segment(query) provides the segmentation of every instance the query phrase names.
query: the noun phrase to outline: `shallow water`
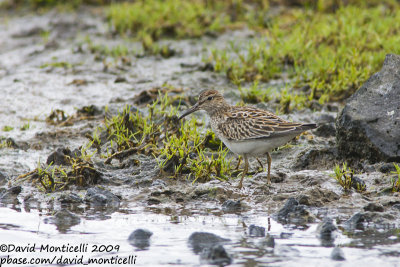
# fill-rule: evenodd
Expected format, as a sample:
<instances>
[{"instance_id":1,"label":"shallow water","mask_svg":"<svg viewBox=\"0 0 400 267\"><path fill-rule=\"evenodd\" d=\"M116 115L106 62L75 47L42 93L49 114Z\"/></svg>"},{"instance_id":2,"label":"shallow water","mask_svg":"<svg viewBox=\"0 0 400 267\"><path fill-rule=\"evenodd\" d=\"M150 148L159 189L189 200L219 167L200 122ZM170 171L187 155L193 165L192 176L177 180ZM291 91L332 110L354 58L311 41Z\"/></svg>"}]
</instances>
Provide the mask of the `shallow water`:
<instances>
[{"instance_id":1,"label":"shallow water","mask_svg":"<svg viewBox=\"0 0 400 267\"><path fill-rule=\"evenodd\" d=\"M127 257L131 256L136 257L136 265L159 266L171 265L192 266L199 266L199 258L188 245L188 237L194 232L199 231L210 232L231 240L224 247L234 260L232 266L260 266L264 265L281 266L317 266L322 264L328 266L398 266L400 243L399 236L383 237L395 243L391 245L380 244L368 249L363 248L363 240L371 237L365 237L357 244L353 244L354 240L342 235L336 236L335 245L341 246L347 261L340 263L329 258L333 248L321 246L320 241L316 236L316 225L312 225L307 229L301 230L283 226L272 219L266 214L256 214L246 213L239 215L230 214L219 216L168 216L145 211L140 208L113 213L107 218L103 220L91 219L81 219L80 223L68 229L65 233L57 230L57 226L48 222L49 216L46 211L32 210L28 212L2 207L0 213L2 243L18 246L36 246L36 252L17 253L13 252L9 253L10 257L45 258L53 258L57 253L47 252L46 248L40 253L41 246L54 246L87 244L88 252L81 252L61 253L72 259L83 255L84 259L94 258ZM137 228L144 228L153 232L149 247L142 250L131 246L126 239L130 233ZM261 237L249 237L247 227L251 224L266 227L267 233L275 238L275 248L268 248L261 242L265 239ZM112 252L91 252L95 245L99 246L104 245Z\"/></svg>"}]
</instances>

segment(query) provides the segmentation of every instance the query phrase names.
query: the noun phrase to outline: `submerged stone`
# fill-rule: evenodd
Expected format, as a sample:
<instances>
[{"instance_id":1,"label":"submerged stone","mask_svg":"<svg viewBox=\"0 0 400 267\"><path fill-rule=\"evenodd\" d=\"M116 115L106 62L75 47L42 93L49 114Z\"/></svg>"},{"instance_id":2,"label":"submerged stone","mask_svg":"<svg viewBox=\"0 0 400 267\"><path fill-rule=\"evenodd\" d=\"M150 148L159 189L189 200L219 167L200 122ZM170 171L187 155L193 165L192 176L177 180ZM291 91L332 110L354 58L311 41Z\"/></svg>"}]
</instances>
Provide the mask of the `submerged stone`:
<instances>
[{"instance_id":1,"label":"submerged stone","mask_svg":"<svg viewBox=\"0 0 400 267\"><path fill-rule=\"evenodd\" d=\"M355 214L352 217L344 223L345 228L348 230L364 230L364 223L366 220L366 216L364 213L360 212Z\"/></svg>"},{"instance_id":2,"label":"submerged stone","mask_svg":"<svg viewBox=\"0 0 400 267\"><path fill-rule=\"evenodd\" d=\"M372 162L387 161L400 161L400 59L400 55L388 54L385 59L381 71L371 76L363 86L352 96L348 99L344 108L336 120L338 150L341 156L348 158L367 159Z\"/></svg>"},{"instance_id":3,"label":"submerged stone","mask_svg":"<svg viewBox=\"0 0 400 267\"><path fill-rule=\"evenodd\" d=\"M229 239L227 239L223 238L211 233L205 232L195 232L190 235L188 242L189 247L191 247L196 254L200 253L204 248L208 248L214 245L220 244L229 241Z\"/></svg>"},{"instance_id":4,"label":"submerged stone","mask_svg":"<svg viewBox=\"0 0 400 267\"><path fill-rule=\"evenodd\" d=\"M334 238L333 232L337 230L337 228L334 224L332 219L330 218L324 218L324 219L318 226L317 230L318 234L318 238L320 239L321 243L322 246L329 247L333 246L334 244L335 236Z\"/></svg>"},{"instance_id":5,"label":"submerged stone","mask_svg":"<svg viewBox=\"0 0 400 267\"><path fill-rule=\"evenodd\" d=\"M128 238L128 240L131 245L141 249L144 249L150 246L150 238L153 234L152 232L146 229L137 229L131 233Z\"/></svg>"},{"instance_id":6,"label":"submerged stone","mask_svg":"<svg viewBox=\"0 0 400 267\"><path fill-rule=\"evenodd\" d=\"M203 249L202 253L200 255L200 259L201 263L223 266L228 265L232 263L232 259L226 251L224 247L221 245L213 245L215 246L208 247Z\"/></svg>"},{"instance_id":7,"label":"submerged stone","mask_svg":"<svg viewBox=\"0 0 400 267\"><path fill-rule=\"evenodd\" d=\"M69 211L65 209L63 209L56 212L53 217L50 218L50 222L56 225L58 230L61 232L65 232L71 228L71 227L79 224L81 220L80 217Z\"/></svg>"}]
</instances>

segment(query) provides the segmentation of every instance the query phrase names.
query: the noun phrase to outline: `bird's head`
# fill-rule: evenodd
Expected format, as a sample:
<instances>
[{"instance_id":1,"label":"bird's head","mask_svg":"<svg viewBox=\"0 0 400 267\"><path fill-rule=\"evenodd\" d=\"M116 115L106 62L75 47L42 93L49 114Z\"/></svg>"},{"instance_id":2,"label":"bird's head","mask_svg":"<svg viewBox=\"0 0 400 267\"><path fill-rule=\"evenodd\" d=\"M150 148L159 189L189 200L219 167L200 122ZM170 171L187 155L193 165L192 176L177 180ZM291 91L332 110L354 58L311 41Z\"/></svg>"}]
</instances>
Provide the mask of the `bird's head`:
<instances>
[{"instance_id":1,"label":"bird's head","mask_svg":"<svg viewBox=\"0 0 400 267\"><path fill-rule=\"evenodd\" d=\"M184 112L179 118L179 120L188 115L196 111L200 110L204 110L210 115L215 112L215 111L228 105L221 94L216 90L210 89L212 90L205 90L200 93L197 103L190 108L185 111Z\"/></svg>"}]
</instances>

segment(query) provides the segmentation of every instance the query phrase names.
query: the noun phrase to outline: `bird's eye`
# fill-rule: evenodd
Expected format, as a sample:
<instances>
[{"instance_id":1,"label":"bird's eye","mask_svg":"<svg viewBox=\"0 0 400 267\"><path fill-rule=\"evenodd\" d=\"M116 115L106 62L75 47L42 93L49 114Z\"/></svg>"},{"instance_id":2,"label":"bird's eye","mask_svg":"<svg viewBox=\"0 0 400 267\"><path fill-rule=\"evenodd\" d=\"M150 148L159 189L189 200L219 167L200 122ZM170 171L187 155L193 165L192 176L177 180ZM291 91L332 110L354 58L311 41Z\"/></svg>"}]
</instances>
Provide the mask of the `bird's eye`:
<instances>
[{"instance_id":1,"label":"bird's eye","mask_svg":"<svg viewBox=\"0 0 400 267\"><path fill-rule=\"evenodd\" d=\"M213 98L213 96L210 96L206 99L208 100L212 100Z\"/></svg>"}]
</instances>

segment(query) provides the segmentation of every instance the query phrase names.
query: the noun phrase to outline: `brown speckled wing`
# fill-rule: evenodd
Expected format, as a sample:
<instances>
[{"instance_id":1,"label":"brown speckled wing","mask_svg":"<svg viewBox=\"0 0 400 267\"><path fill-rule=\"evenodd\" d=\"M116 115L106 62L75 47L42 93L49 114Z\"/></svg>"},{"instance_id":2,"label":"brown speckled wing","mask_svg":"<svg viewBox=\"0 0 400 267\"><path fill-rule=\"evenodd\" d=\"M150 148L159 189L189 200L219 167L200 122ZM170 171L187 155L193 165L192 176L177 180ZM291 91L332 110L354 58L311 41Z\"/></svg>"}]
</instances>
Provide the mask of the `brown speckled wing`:
<instances>
[{"instance_id":1,"label":"brown speckled wing","mask_svg":"<svg viewBox=\"0 0 400 267\"><path fill-rule=\"evenodd\" d=\"M249 107L236 107L226 114L226 120L218 125L220 132L229 140L240 140L264 138L271 138L289 134L290 131L294 133L303 131L307 129L301 129L302 124L288 122L267 111Z\"/></svg>"}]
</instances>

